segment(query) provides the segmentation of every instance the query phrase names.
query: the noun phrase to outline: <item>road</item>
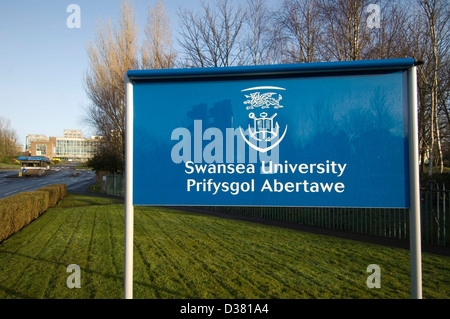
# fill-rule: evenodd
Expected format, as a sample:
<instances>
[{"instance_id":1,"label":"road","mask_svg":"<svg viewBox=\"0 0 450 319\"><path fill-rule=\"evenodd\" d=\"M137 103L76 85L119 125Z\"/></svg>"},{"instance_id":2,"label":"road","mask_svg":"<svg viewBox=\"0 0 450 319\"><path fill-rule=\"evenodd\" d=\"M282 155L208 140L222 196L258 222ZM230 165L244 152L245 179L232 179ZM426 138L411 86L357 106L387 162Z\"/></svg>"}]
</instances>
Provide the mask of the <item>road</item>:
<instances>
[{"instance_id":1,"label":"road","mask_svg":"<svg viewBox=\"0 0 450 319\"><path fill-rule=\"evenodd\" d=\"M21 192L32 191L48 185L61 183L66 184L69 192L87 194L89 186L96 183L95 172L88 170L77 170L76 176L73 176L75 163L52 167L44 176L27 176L19 177L19 170L15 171L0 171L0 198L8 197Z\"/></svg>"}]
</instances>

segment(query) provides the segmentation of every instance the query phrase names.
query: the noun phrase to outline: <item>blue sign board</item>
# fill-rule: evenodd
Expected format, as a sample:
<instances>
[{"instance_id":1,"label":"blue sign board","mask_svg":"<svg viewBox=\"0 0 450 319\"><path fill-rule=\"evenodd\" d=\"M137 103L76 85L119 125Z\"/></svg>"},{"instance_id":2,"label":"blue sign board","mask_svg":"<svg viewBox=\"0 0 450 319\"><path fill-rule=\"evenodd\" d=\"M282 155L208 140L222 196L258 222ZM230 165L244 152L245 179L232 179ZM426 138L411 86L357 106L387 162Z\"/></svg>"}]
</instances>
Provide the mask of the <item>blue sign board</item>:
<instances>
[{"instance_id":1,"label":"blue sign board","mask_svg":"<svg viewBox=\"0 0 450 319\"><path fill-rule=\"evenodd\" d=\"M410 207L409 181L408 70L415 62L411 59L343 62L224 68L127 71L133 87L133 127L133 205L206 205L338 207Z\"/></svg>"},{"instance_id":2,"label":"blue sign board","mask_svg":"<svg viewBox=\"0 0 450 319\"><path fill-rule=\"evenodd\" d=\"M43 161L49 163L50 161L49 159L45 157L33 156L28 156L30 157L24 156L19 156L18 159L20 161Z\"/></svg>"}]
</instances>

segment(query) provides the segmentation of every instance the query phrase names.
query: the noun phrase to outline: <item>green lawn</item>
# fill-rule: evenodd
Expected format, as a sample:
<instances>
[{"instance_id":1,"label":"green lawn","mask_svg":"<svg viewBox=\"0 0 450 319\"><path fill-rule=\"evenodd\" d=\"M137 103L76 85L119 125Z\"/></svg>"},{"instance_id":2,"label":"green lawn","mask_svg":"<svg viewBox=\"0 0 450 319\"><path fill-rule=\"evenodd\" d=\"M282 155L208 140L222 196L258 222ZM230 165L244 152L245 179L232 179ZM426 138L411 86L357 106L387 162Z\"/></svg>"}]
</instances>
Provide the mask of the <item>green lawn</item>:
<instances>
[{"instance_id":1,"label":"green lawn","mask_svg":"<svg viewBox=\"0 0 450 319\"><path fill-rule=\"evenodd\" d=\"M0 163L0 169L15 169L19 170L21 167L21 165L19 164L14 164L4 163Z\"/></svg>"},{"instance_id":2,"label":"green lawn","mask_svg":"<svg viewBox=\"0 0 450 319\"><path fill-rule=\"evenodd\" d=\"M134 298L410 298L409 251L279 228L203 215L153 207L135 207ZM69 194L57 208L51 209L20 232L0 244L0 298L123 298L123 232L124 206L110 199ZM450 257L423 254L423 298L450 298ZM369 264L378 264L381 268L381 289L369 289L366 284L367 275L366 269ZM71 264L78 264L81 269L81 288L68 289L66 285L67 276L66 267Z\"/></svg>"}]
</instances>

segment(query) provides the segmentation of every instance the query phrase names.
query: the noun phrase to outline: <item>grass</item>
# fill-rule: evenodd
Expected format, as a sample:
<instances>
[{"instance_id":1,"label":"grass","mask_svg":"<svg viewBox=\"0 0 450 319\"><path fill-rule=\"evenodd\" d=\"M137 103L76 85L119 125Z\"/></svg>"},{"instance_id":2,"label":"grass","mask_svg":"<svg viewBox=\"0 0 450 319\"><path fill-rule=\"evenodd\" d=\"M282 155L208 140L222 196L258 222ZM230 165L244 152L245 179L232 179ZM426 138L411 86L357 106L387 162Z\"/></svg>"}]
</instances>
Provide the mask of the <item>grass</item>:
<instances>
[{"instance_id":1,"label":"grass","mask_svg":"<svg viewBox=\"0 0 450 319\"><path fill-rule=\"evenodd\" d=\"M18 161L16 156L0 156L0 169L20 169L21 167L20 162Z\"/></svg>"},{"instance_id":2,"label":"grass","mask_svg":"<svg viewBox=\"0 0 450 319\"><path fill-rule=\"evenodd\" d=\"M0 169L20 169L21 167L21 165L19 164L3 163L0 162Z\"/></svg>"},{"instance_id":3,"label":"grass","mask_svg":"<svg viewBox=\"0 0 450 319\"><path fill-rule=\"evenodd\" d=\"M89 186L89 189L88 189L90 193L93 193L102 194L101 189L101 184L96 182L96 183L93 184Z\"/></svg>"},{"instance_id":4,"label":"grass","mask_svg":"<svg viewBox=\"0 0 450 319\"><path fill-rule=\"evenodd\" d=\"M85 162L81 162L83 163L78 163L77 165L73 166L73 168L78 170L82 169L91 170L92 168L86 165L88 164Z\"/></svg>"},{"instance_id":5,"label":"grass","mask_svg":"<svg viewBox=\"0 0 450 319\"><path fill-rule=\"evenodd\" d=\"M136 206L135 210L134 251L134 298L386 298L410 298L409 251L257 224L161 208ZM124 205L115 200L104 198L70 194L55 208L50 210L24 229L0 245L0 298L65 298L70 299L123 298L123 233ZM423 254L423 297L450 299L450 258L431 254ZM381 268L381 289L369 289L366 284L367 274L366 269L369 264L378 264ZM69 289L66 285L67 277L71 274L65 271L70 264L78 264L81 269L81 289Z\"/></svg>"}]
</instances>

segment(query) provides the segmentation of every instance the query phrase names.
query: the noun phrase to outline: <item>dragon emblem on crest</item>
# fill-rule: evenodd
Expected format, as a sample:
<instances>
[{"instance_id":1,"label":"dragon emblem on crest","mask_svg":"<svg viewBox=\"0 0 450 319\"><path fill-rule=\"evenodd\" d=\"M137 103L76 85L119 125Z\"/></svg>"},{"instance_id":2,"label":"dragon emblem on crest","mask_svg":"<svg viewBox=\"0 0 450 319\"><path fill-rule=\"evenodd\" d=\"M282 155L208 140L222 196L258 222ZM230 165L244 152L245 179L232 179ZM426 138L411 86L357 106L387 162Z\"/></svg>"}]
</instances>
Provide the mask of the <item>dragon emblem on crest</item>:
<instances>
[{"instance_id":1,"label":"dragon emblem on crest","mask_svg":"<svg viewBox=\"0 0 450 319\"><path fill-rule=\"evenodd\" d=\"M244 104L251 104L245 108L248 109L246 110L253 109L259 107L262 109L268 108L273 105L275 109L282 108L283 106L279 104L282 98L281 94L279 94L278 99L276 99L272 97L272 96L277 93L272 93L274 92L260 94L260 92L256 92L252 93L248 94L250 95L245 95L245 97L251 99L246 101L245 100Z\"/></svg>"}]
</instances>

